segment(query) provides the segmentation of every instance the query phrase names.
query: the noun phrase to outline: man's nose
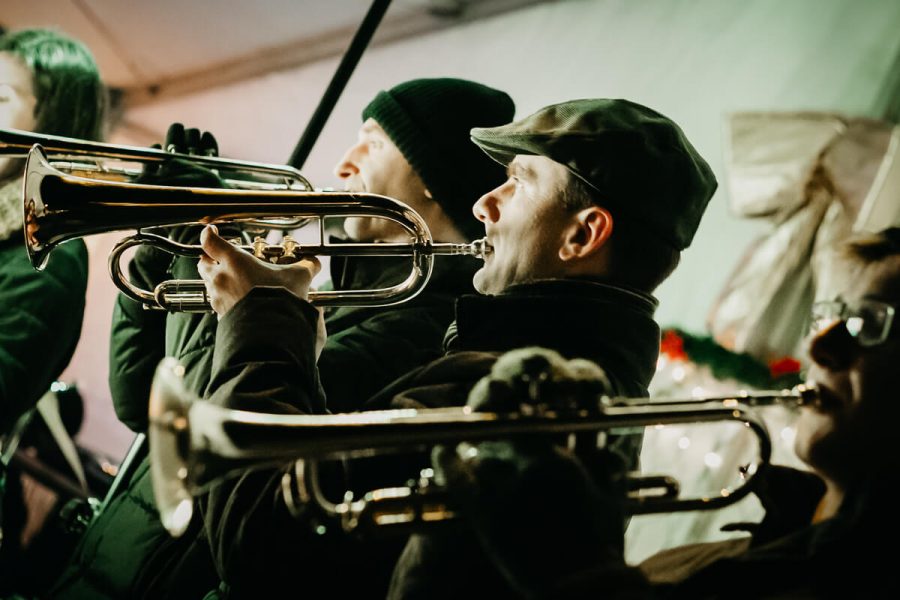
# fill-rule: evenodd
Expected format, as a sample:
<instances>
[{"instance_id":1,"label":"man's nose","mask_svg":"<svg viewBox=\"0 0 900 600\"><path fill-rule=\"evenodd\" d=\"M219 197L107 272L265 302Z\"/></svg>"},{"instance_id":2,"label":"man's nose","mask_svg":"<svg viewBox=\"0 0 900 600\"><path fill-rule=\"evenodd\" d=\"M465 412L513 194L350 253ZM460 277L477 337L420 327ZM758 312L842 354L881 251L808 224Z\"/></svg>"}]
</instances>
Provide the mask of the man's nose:
<instances>
[{"instance_id":1,"label":"man's nose","mask_svg":"<svg viewBox=\"0 0 900 600\"><path fill-rule=\"evenodd\" d=\"M498 197L497 192L502 188L497 188L480 197L478 201L473 206L473 214L478 220L484 223L495 223L499 220L500 214L498 203Z\"/></svg>"},{"instance_id":2,"label":"man's nose","mask_svg":"<svg viewBox=\"0 0 900 600\"><path fill-rule=\"evenodd\" d=\"M359 151L359 145L357 144L348 149L340 160L336 165L334 169L334 173L338 178L343 179L347 178L359 173L357 162Z\"/></svg>"},{"instance_id":3,"label":"man's nose","mask_svg":"<svg viewBox=\"0 0 900 600\"><path fill-rule=\"evenodd\" d=\"M859 350L858 342L852 337L846 327L844 321L836 321L818 333L809 342L809 355L817 364L831 371L839 371L848 367L854 360Z\"/></svg>"}]
</instances>

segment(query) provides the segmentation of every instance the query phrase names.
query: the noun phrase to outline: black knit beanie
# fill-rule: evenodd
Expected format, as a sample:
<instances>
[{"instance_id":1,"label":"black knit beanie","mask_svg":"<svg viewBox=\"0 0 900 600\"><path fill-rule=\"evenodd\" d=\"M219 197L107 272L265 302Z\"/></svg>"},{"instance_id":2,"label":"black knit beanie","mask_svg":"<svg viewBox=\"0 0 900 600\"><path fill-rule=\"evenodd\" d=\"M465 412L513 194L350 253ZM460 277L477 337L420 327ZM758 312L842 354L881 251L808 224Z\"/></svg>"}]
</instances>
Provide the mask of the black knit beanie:
<instances>
[{"instance_id":1,"label":"black knit beanie","mask_svg":"<svg viewBox=\"0 0 900 600\"><path fill-rule=\"evenodd\" d=\"M362 112L363 121L371 117L379 124L421 178L432 195L460 230L472 240L484 236L483 225L472 215L472 207L479 197L504 181L505 170L481 151L469 138L472 127L490 127L509 123L514 116L515 106L510 96L503 92L472 81L449 78L411 80L379 93Z\"/></svg>"}]
</instances>

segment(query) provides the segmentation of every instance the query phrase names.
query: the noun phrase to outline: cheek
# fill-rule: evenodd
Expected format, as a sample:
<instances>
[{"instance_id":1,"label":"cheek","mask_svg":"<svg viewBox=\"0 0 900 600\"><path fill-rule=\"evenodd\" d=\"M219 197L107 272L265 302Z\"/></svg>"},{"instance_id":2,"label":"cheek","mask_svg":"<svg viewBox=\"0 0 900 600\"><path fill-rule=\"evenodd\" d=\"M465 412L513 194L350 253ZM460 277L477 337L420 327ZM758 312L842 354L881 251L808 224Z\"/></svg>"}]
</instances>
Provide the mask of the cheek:
<instances>
[{"instance_id":1,"label":"cheek","mask_svg":"<svg viewBox=\"0 0 900 600\"><path fill-rule=\"evenodd\" d=\"M835 425L834 421L831 417L812 410L803 409L796 421L795 451L798 457L805 461L809 461L811 447L819 440L833 431Z\"/></svg>"},{"instance_id":2,"label":"cheek","mask_svg":"<svg viewBox=\"0 0 900 600\"><path fill-rule=\"evenodd\" d=\"M860 392L865 394L867 398L894 394L896 390L895 384L896 378L894 374L896 369L896 363L892 362L888 363L877 363L871 362L866 364L851 374L851 380L853 384Z\"/></svg>"},{"instance_id":3,"label":"cheek","mask_svg":"<svg viewBox=\"0 0 900 600\"><path fill-rule=\"evenodd\" d=\"M32 131L35 125L34 108L33 98L17 95L13 95L7 102L0 104L0 125L4 128L9 128L18 129L26 131Z\"/></svg>"},{"instance_id":4,"label":"cheek","mask_svg":"<svg viewBox=\"0 0 900 600\"><path fill-rule=\"evenodd\" d=\"M897 401L896 380L893 374L897 366L885 365L874 366L858 373L851 380L853 385L855 405L852 414L854 424L864 435L879 436L893 436L893 431L900 416L900 402Z\"/></svg>"},{"instance_id":5,"label":"cheek","mask_svg":"<svg viewBox=\"0 0 900 600\"><path fill-rule=\"evenodd\" d=\"M561 246L562 238L561 227L553 219L548 216L531 219L524 225L523 242L523 253L528 257L529 261L535 268L543 271L549 268L554 268L558 262L558 254Z\"/></svg>"}]
</instances>

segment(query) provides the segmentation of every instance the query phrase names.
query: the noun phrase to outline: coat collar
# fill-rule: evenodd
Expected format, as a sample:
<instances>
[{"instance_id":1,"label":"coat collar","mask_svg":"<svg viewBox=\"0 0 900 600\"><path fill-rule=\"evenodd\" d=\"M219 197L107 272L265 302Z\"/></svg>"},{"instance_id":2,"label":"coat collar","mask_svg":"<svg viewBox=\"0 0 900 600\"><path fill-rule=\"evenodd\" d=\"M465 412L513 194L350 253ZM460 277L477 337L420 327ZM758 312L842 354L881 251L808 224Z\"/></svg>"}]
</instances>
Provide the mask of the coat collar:
<instances>
[{"instance_id":1,"label":"coat collar","mask_svg":"<svg viewBox=\"0 0 900 600\"><path fill-rule=\"evenodd\" d=\"M556 349L568 357L584 357L603 364L613 373L628 373L645 388L655 372L659 346L659 327L652 318L658 303L652 296L638 291L598 281L569 279L565 280L546 280L513 286L500 295L493 296L475 295L463 296L456 303L456 322L451 326L445 339L445 351L473 350L501 352L524 346L535 345Z\"/></svg>"}]
</instances>

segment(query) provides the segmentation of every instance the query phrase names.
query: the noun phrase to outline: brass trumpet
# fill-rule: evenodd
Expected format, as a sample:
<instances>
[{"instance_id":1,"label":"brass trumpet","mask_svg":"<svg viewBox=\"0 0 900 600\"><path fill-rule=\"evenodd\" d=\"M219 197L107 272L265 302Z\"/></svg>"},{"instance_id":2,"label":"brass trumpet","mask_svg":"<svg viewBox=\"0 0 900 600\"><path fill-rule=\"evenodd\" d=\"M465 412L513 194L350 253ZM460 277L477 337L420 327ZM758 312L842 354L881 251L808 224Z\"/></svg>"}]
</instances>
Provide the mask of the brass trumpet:
<instances>
[{"instance_id":1,"label":"brass trumpet","mask_svg":"<svg viewBox=\"0 0 900 600\"><path fill-rule=\"evenodd\" d=\"M548 412L533 416L474 412L467 408L377 411L324 416L264 414L226 409L198 399L185 391L182 384L183 369L173 358L161 362L152 385L149 414L152 481L163 524L172 535L181 535L190 520L193 509L193 496L204 491L211 483L245 469L295 461L293 484L286 476L283 487L288 506L312 503L341 522L345 530L378 530L388 525L410 527L456 518L446 491L425 480L414 488L393 488L373 491L364 498L334 504L325 499L318 486L316 459L364 457L390 450L427 448L436 444L479 441L542 434L588 434L618 429L657 425L733 421L747 426L759 439L759 460L743 468L744 482L739 488L722 490L716 496L678 498L678 483L668 477L650 477L631 482L631 489L643 492L630 498L627 509L632 514L668 512L718 508L736 501L750 493L756 474L770 462L771 444L766 428L747 406L780 403L807 404L815 399L815 391L802 387L794 391L766 392L725 397L648 403L646 399L598 398L597 412L558 413Z\"/></svg>"},{"instance_id":2,"label":"brass trumpet","mask_svg":"<svg viewBox=\"0 0 900 600\"><path fill-rule=\"evenodd\" d=\"M301 246L293 242L289 250L297 259L302 255L335 256L408 256L411 260L410 273L406 280L393 286L377 289L310 292L309 300L320 306L386 306L406 301L421 291L429 279L435 254L483 257L491 249L483 240L468 244L434 243L425 221L407 205L392 198L373 194L281 190L240 190L154 186L89 179L63 173L50 164L43 149L35 145L27 159L24 189L24 225L26 246L35 269L42 269L55 245L83 236L130 229L138 230L138 234L124 239L117 244L109 258L110 276L123 293L150 308L178 311L211 311L203 281L174 280L161 283L155 290L143 290L132 285L122 271L120 260L125 250L136 245L149 244L178 255L198 257L203 253L199 246L182 245L141 229L186 224L231 223L258 223L266 219L302 218L319 220L320 244ZM401 225L410 235L410 243L326 243L325 219L342 217L371 217L388 219ZM242 248L261 257L271 250L263 242L262 247L249 245Z\"/></svg>"}]
</instances>

